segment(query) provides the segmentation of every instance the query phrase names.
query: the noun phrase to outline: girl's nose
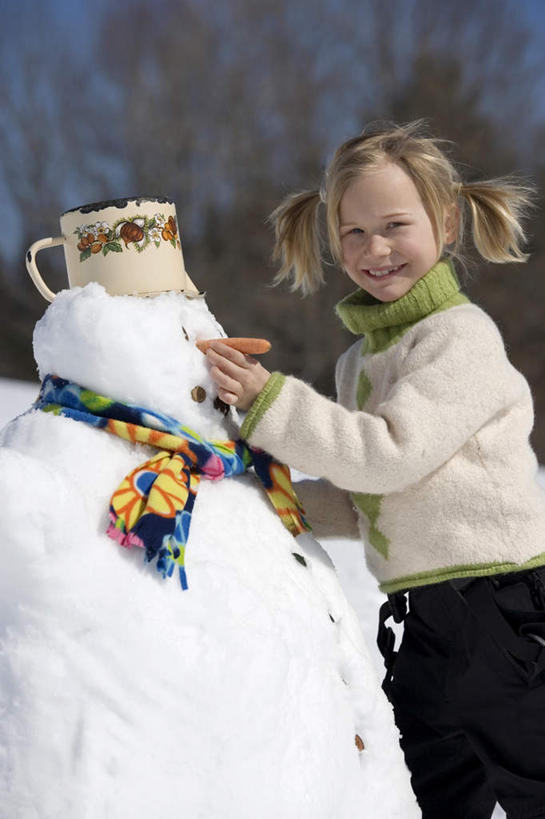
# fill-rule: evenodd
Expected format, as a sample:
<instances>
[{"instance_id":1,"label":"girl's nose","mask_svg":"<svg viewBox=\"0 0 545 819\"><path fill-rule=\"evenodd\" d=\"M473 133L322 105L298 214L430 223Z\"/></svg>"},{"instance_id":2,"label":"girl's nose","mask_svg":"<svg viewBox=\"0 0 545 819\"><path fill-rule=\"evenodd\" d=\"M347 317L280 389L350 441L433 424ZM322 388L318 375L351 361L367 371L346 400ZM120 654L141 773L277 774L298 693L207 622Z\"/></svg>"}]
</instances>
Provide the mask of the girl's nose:
<instances>
[{"instance_id":1,"label":"girl's nose","mask_svg":"<svg viewBox=\"0 0 545 819\"><path fill-rule=\"evenodd\" d=\"M390 248L388 243L384 237L374 233L369 239L367 249L367 255L372 258L387 258L390 254Z\"/></svg>"}]
</instances>

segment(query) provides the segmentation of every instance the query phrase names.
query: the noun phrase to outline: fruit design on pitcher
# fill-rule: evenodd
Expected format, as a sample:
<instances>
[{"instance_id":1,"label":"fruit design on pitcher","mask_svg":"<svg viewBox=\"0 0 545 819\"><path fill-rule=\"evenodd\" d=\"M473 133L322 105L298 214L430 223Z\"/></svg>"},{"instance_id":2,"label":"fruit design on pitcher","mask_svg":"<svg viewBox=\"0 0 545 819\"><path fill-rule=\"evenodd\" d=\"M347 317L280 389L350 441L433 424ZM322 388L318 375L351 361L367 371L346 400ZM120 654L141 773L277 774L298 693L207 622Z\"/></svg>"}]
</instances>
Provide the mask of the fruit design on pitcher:
<instances>
[{"instance_id":1,"label":"fruit design on pitcher","mask_svg":"<svg viewBox=\"0 0 545 819\"><path fill-rule=\"evenodd\" d=\"M111 232L109 226L104 222L98 222L93 225L81 225L75 232L78 234L79 240L77 247L80 251L80 262L101 251L105 255L112 250L120 251L122 247L112 247L120 243L112 241Z\"/></svg>"},{"instance_id":2,"label":"fruit design on pitcher","mask_svg":"<svg viewBox=\"0 0 545 819\"><path fill-rule=\"evenodd\" d=\"M166 240L174 241L175 243L177 236L177 227L175 219L171 215L162 231L162 238Z\"/></svg>"},{"instance_id":3,"label":"fruit design on pitcher","mask_svg":"<svg viewBox=\"0 0 545 819\"><path fill-rule=\"evenodd\" d=\"M164 215L157 213L151 218L144 216L136 216L129 219L123 218L111 225L105 222L98 222L88 225L81 225L74 231L78 237L77 247L80 252L80 261L84 261L100 251L105 256L110 252L121 252L130 249L131 244L137 252L141 252L152 244L158 249L163 242L169 242L173 247L181 249L181 245L178 236L178 226L175 218L171 215L166 219Z\"/></svg>"},{"instance_id":4,"label":"fruit design on pitcher","mask_svg":"<svg viewBox=\"0 0 545 819\"><path fill-rule=\"evenodd\" d=\"M136 221L125 221L120 227L119 234L125 243L126 248L131 242L136 244L142 241L145 237L145 233L142 227Z\"/></svg>"}]
</instances>

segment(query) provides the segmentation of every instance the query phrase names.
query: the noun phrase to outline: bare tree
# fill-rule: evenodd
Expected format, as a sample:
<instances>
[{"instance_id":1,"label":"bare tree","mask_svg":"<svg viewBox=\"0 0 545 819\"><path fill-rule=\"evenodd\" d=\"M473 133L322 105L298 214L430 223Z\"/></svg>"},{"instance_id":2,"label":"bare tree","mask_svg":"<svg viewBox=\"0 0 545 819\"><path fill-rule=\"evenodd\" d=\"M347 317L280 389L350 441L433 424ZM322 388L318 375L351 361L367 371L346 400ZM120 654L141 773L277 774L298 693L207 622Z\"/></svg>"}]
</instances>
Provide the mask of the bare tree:
<instances>
[{"instance_id":1,"label":"bare tree","mask_svg":"<svg viewBox=\"0 0 545 819\"><path fill-rule=\"evenodd\" d=\"M0 130L6 146L2 176L24 233L16 264L5 258L0 269L2 373L30 375L29 331L40 309L30 296L22 262L26 242L55 231L59 212L78 203L120 195L157 193L173 196L181 213L184 253L193 277L208 293L209 303L229 332L269 336L274 343L268 366L300 374L327 394L333 394L332 373L335 359L351 339L333 315L332 306L352 285L334 266L327 269L327 287L306 301L282 288L270 290L272 236L265 219L283 196L291 190L316 187L333 148L376 117L405 121L426 116L434 132L457 143L455 156L480 176L537 167L538 127L534 104L543 66L532 34L518 21L509 0L459 0L456 4L417 0L259 0L230 0L222 5L209 0L120 0L114 5L97 2L99 20L85 42L85 58L52 34L47 48L38 45L38 31L47 28L47 4L33 3L34 35L5 49L4 65L16 64L18 77L0 95L4 117ZM536 261L524 268L486 271L470 280L471 290L502 325L515 363L530 377L542 412L545 408L544 379L535 359L544 334L538 308L544 285L536 270L544 249L536 247ZM64 280L53 268L63 268L61 259L47 270L54 284ZM16 312L22 316L21 329L9 320ZM539 440L545 458L545 430Z\"/></svg>"}]
</instances>

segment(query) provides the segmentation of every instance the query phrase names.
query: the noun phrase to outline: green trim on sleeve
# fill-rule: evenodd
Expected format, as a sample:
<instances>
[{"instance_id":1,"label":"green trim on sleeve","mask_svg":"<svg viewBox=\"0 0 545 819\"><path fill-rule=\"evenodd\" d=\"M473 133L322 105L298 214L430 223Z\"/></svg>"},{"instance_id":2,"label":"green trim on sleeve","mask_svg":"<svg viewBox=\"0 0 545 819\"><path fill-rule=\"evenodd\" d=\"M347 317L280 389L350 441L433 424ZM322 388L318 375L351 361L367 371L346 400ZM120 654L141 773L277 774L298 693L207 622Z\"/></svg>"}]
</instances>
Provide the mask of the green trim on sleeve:
<instances>
[{"instance_id":1,"label":"green trim on sleeve","mask_svg":"<svg viewBox=\"0 0 545 819\"><path fill-rule=\"evenodd\" d=\"M278 396L284 384L286 377L282 372L273 372L262 390L258 395L248 412L240 430L240 437L248 441L259 422L265 413L274 402Z\"/></svg>"}]
</instances>

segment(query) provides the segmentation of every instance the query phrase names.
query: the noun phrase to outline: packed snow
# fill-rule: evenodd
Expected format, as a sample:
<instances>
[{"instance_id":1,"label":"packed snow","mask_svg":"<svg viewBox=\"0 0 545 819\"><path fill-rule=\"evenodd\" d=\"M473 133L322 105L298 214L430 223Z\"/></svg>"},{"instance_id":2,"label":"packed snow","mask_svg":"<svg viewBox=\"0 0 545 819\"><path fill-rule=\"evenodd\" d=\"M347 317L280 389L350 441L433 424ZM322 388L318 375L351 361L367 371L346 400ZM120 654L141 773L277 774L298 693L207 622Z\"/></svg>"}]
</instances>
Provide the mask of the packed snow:
<instances>
[{"instance_id":1,"label":"packed snow","mask_svg":"<svg viewBox=\"0 0 545 819\"><path fill-rule=\"evenodd\" d=\"M391 710L380 687L379 670L327 553L310 535L289 535L251 473L215 482L201 480L186 551L189 590L183 592L176 577L163 579L138 549L125 550L105 535L110 496L123 477L155 452L148 447L134 444L72 419L32 410L8 424L0 434L0 490L4 501L0 532L0 810L2 819L166 819L250 819L342 819L357 816L379 819L409 819L420 816L402 757ZM195 339L225 335L202 299L167 292L153 299L108 296L101 286L92 284L58 294L35 329L34 348L40 378L51 372L107 396L171 415L209 439L235 437L239 420L232 409L226 418L214 405L215 389ZM363 584L353 596L373 640L379 595L364 577L362 547L351 542L334 546L339 552L356 554ZM197 385L205 390L205 400L198 404L191 395Z\"/></svg>"}]
</instances>

